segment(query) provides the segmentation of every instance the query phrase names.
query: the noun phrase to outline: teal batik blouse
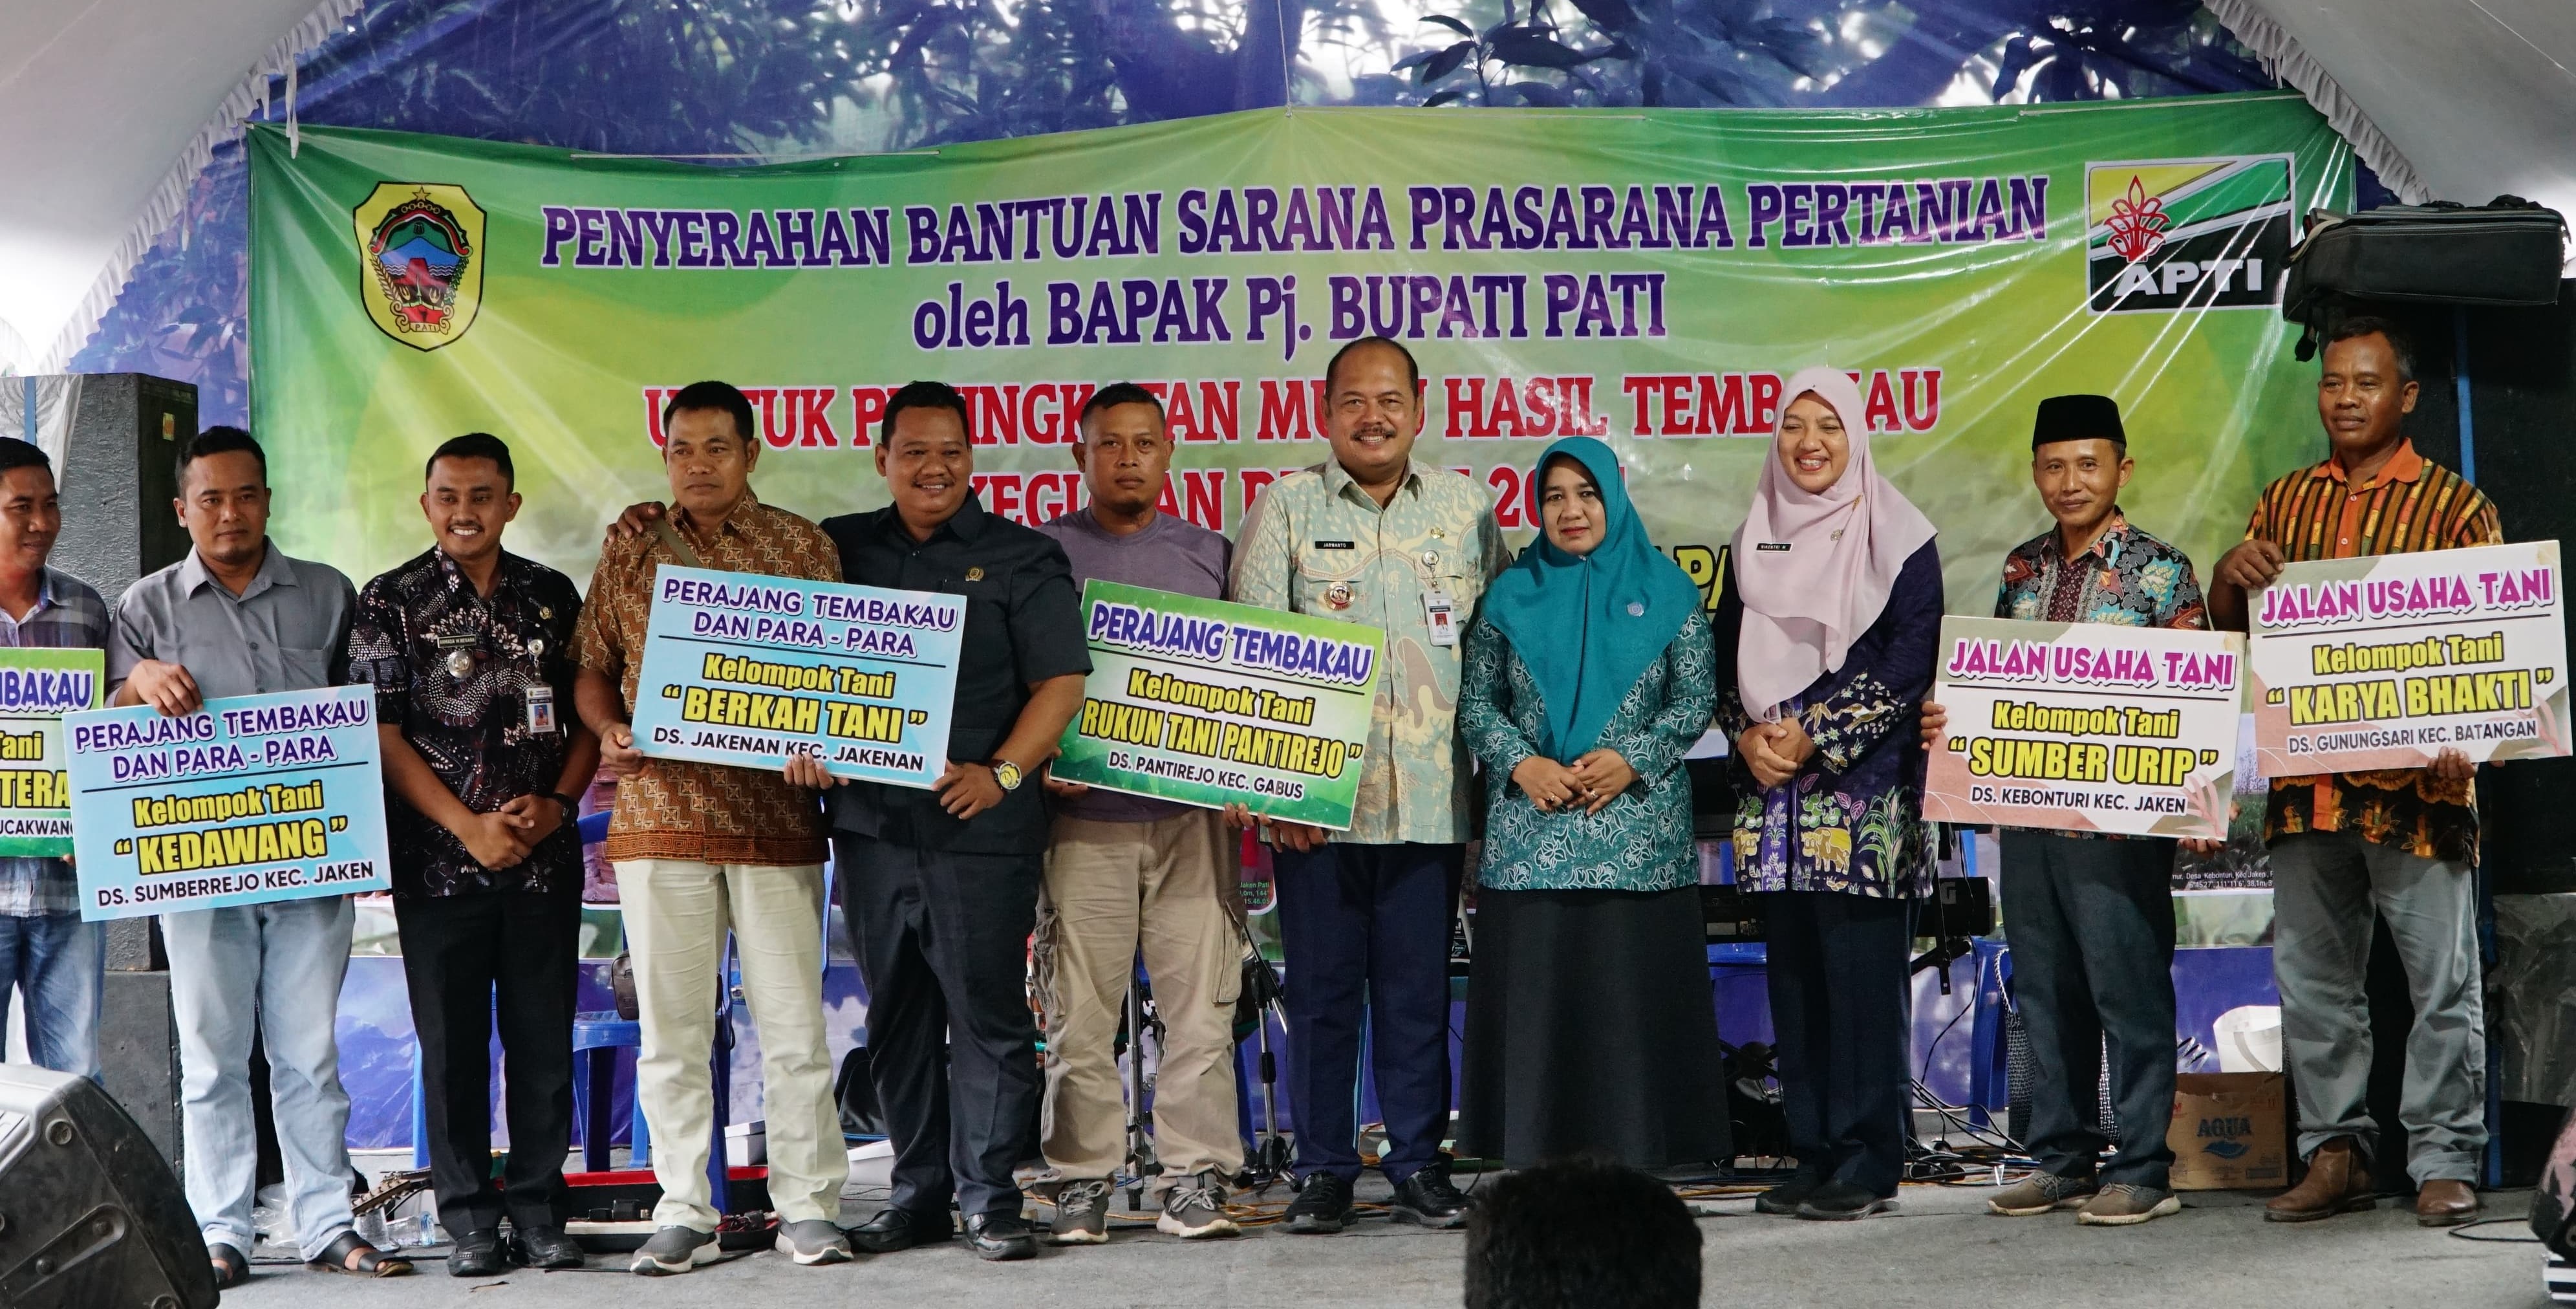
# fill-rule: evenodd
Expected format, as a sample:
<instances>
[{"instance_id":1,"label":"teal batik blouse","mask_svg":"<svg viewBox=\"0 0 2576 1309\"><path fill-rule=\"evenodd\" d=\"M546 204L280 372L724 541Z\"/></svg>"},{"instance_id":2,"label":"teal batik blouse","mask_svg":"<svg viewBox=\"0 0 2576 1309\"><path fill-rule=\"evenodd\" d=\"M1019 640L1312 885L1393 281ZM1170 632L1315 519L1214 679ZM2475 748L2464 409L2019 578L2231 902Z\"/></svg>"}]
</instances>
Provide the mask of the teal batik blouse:
<instances>
[{"instance_id":1,"label":"teal batik blouse","mask_svg":"<svg viewBox=\"0 0 2576 1309\"><path fill-rule=\"evenodd\" d=\"M1468 634L1457 717L1461 738L1482 765L1488 808L1478 885L1495 890L1607 890L1659 892L1694 884L1699 880L1692 834L1689 779L1680 761L1708 726L1716 701L1714 647L1706 616L1694 612L1627 694L1595 744L1617 751L1637 773L1638 780L1596 815L1576 809L1545 813L1510 779L1513 768L1537 752L1545 717L1537 687L1507 638L1488 622L1477 621Z\"/></svg>"}]
</instances>

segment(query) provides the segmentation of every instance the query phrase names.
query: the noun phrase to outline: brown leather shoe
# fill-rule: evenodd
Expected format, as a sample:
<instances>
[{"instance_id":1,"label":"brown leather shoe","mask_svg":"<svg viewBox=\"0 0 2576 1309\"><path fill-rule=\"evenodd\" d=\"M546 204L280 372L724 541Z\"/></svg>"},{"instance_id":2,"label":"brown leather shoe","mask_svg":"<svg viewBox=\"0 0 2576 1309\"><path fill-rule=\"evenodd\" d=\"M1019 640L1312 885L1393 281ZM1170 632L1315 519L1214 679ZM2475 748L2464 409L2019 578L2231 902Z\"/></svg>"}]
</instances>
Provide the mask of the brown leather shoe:
<instances>
[{"instance_id":1,"label":"brown leather shoe","mask_svg":"<svg viewBox=\"0 0 2576 1309\"><path fill-rule=\"evenodd\" d=\"M2419 1224L2428 1227L2454 1226L2471 1221L2480 1210L2480 1202L2474 1189L2469 1183L2453 1179L2436 1179L2423 1182L2416 1197L2415 1210Z\"/></svg>"},{"instance_id":2,"label":"brown leather shoe","mask_svg":"<svg viewBox=\"0 0 2576 1309\"><path fill-rule=\"evenodd\" d=\"M2267 1202L2265 1216L2268 1221L2287 1222L2317 1221L2343 1213L2372 1209L2375 1205L2371 1179L2352 1138L2336 1138L2319 1147L2310 1158L2307 1174L2300 1184Z\"/></svg>"}]
</instances>

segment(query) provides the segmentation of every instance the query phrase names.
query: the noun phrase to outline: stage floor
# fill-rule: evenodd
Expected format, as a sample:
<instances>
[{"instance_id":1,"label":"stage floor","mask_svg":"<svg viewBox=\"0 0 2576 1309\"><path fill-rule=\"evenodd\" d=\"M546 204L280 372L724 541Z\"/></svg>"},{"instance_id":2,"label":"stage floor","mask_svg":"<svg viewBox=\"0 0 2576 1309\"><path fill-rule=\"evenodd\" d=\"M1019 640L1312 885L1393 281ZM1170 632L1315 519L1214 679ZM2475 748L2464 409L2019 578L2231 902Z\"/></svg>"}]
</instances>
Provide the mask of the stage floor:
<instances>
[{"instance_id":1,"label":"stage floor","mask_svg":"<svg viewBox=\"0 0 2576 1309\"><path fill-rule=\"evenodd\" d=\"M2475 1242L2419 1227L2394 1199L2376 1211L2298 1227L2261 1222L2259 1196L2190 1192L2184 1213L2134 1229L2081 1229L2070 1214L2018 1221L1985 1215L1979 1188L1908 1186L1895 1214L1842 1225L1753 1216L1749 1199L1703 1200L1707 1304L1732 1306L1971 1305L1989 1309L2175 1305L2190 1302L2345 1309L2543 1305L2538 1245ZM264 1246L252 1281L227 1300L266 1306L366 1306L370 1309L466 1303L596 1309L777 1304L1027 1305L1079 1309L1190 1305L1204 1309L1309 1309L1313 1306L1456 1306L1461 1300L1462 1237L1367 1219L1339 1237L1296 1237L1270 1229L1190 1248L1141 1224L1102 1247L1045 1251L1036 1261L987 1266L957 1243L813 1270L764 1252L675 1278L639 1279L602 1260L588 1270L460 1282L426 1259L418 1276L364 1285L292 1265L292 1249ZM2523 1215L2529 1191L2487 1195L2491 1216ZM882 1160L853 1182L852 1196L881 1197ZM2526 1235L2519 1221L2475 1230L2480 1237ZM861 1221L876 1201L852 1199L844 1221ZM1384 1198L1385 1186L1371 1178L1360 1199Z\"/></svg>"}]
</instances>

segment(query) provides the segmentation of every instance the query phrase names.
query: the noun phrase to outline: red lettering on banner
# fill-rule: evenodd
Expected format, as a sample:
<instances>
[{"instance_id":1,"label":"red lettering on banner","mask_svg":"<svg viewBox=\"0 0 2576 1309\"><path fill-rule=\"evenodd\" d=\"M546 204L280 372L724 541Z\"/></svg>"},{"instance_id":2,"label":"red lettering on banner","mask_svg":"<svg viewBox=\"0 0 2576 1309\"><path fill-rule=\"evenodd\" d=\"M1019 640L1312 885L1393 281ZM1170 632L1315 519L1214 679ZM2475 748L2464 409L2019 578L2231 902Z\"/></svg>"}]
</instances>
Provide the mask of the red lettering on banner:
<instances>
[{"instance_id":1,"label":"red lettering on banner","mask_svg":"<svg viewBox=\"0 0 2576 1309\"><path fill-rule=\"evenodd\" d=\"M871 434L883 419L893 390L885 386L862 386L850 387L854 410L853 448L871 445Z\"/></svg>"},{"instance_id":2,"label":"red lettering on banner","mask_svg":"<svg viewBox=\"0 0 2576 1309\"><path fill-rule=\"evenodd\" d=\"M1443 379L1446 395L1444 437L1448 439L1495 437L1496 431L1484 412L1484 396L1486 379L1482 377L1450 377Z\"/></svg>"},{"instance_id":3,"label":"red lettering on banner","mask_svg":"<svg viewBox=\"0 0 2576 1309\"><path fill-rule=\"evenodd\" d=\"M1494 516L1499 527L1513 529L1531 525L1525 521L1523 510L1526 496L1523 477L1518 469L1508 464L1498 464L1489 471L1486 479L1495 492Z\"/></svg>"},{"instance_id":4,"label":"red lettering on banner","mask_svg":"<svg viewBox=\"0 0 2576 1309\"><path fill-rule=\"evenodd\" d=\"M1263 378L1259 382L1262 404L1255 440L1309 440L1321 435L1324 400L1323 383L1320 379L1311 381Z\"/></svg>"}]
</instances>

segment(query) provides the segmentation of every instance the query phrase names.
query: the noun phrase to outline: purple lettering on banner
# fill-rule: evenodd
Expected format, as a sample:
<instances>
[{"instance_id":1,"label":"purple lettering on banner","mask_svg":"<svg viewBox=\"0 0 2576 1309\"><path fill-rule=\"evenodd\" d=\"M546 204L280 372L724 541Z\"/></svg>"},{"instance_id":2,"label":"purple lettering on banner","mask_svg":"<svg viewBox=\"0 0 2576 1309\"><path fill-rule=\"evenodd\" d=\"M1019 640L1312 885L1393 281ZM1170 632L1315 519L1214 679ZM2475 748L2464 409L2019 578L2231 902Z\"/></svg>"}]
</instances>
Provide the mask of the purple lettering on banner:
<instances>
[{"instance_id":1,"label":"purple lettering on banner","mask_svg":"<svg viewBox=\"0 0 2576 1309\"><path fill-rule=\"evenodd\" d=\"M666 217L671 224L677 249L676 267L709 267L706 230L708 215L701 210L667 211Z\"/></svg>"},{"instance_id":2,"label":"purple lettering on banner","mask_svg":"<svg viewBox=\"0 0 2576 1309\"><path fill-rule=\"evenodd\" d=\"M1543 276L1548 322L1543 336L1550 339L1562 338L1565 334L1560 320L1575 308L1582 294L1581 278L1573 274L1551 273Z\"/></svg>"},{"instance_id":3,"label":"purple lettering on banner","mask_svg":"<svg viewBox=\"0 0 2576 1309\"><path fill-rule=\"evenodd\" d=\"M1844 218L1850 201L1847 188L1839 183L1817 183L1815 187L1816 214L1815 221L1816 230L1815 243L1819 245L1846 246L1854 244Z\"/></svg>"},{"instance_id":4,"label":"purple lettering on banner","mask_svg":"<svg viewBox=\"0 0 2576 1309\"><path fill-rule=\"evenodd\" d=\"M1048 282L1046 287L1049 305L1047 343L1052 346L1076 343L1081 339L1083 331L1082 294L1078 283L1066 281Z\"/></svg>"},{"instance_id":5,"label":"purple lettering on banner","mask_svg":"<svg viewBox=\"0 0 2576 1309\"><path fill-rule=\"evenodd\" d=\"M1182 191L1175 202L1180 228L1178 251L1184 255L1208 253L1205 212L1207 203L1207 192L1194 188Z\"/></svg>"},{"instance_id":6,"label":"purple lettering on banner","mask_svg":"<svg viewBox=\"0 0 2576 1309\"><path fill-rule=\"evenodd\" d=\"M606 265L605 253L601 246L604 229L604 215L602 210L595 208L578 208L574 211L578 229L575 264L581 267L598 267Z\"/></svg>"},{"instance_id":7,"label":"purple lettering on banner","mask_svg":"<svg viewBox=\"0 0 2576 1309\"><path fill-rule=\"evenodd\" d=\"M815 210L777 210L775 217L778 253L768 266L825 266L829 260L817 256Z\"/></svg>"},{"instance_id":8,"label":"purple lettering on banner","mask_svg":"<svg viewBox=\"0 0 2576 1309\"><path fill-rule=\"evenodd\" d=\"M547 205L542 210L545 227L545 249L540 262L543 267L560 267L559 247L574 237L576 226L573 210L567 206Z\"/></svg>"},{"instance_id":9,"label":"purple lettering on banner","mask_svg":"<svg viewBox=\"0 0 2576 1309\"><path fill-rule=\"evenodd\" d=\"M765 211L756 208L749 211L748 221L744 230L744 240L734 267L779 267L778 249Z\"/></svg>"},{"instance_id":10,"label":"purple lettering on banner","mask_svg":"<svg viewBox=\"0 0 2576 1309\"><path fill-rule=\"evenodd\" d=\"M1783 220L1779 244L1783 247L1806 247L1815 244L1812 222L1814 187L1806 182L1781 185Z\"/></svg>"},{"instance_id":11,"label":"purple lettering on banner","mask_svg":"<svg viewBox=\"0 0 2576 1309\"><path fill-rule=\"evenodd\" d=\"M645 226L638 212L624 209L609 209L607 215L608 267L641 267L645 265L644 252Z\"/></svg>"},{"instance_id":12,"label":"purple lettering on banner","mask_svg":"<svg viewBox=\"0 0 2576 1309\"><path fill-rule=\"evenodd\" d=\"M1407 321L1404 335L1409 339L1418 339L1425 335L1424 321L1427 316L1437 312L1442 305L1442 286L1439 278L1433 274L1394 278L1407 284Z\"/></svg>"},{"instance_id":13,"label":"purple lettering on banner","mask_svg":"<svg viewBox=\"0 0 2576 1309\"><path fill-rule=\"evenodd\" d=\"M1322 248L1328 250L1347 250L1355 248L1356 187L1319 188L1318 197L1318 230Z\"/></svg>"},{"instance_id":14,"label":"purple lettering on banner","mask_svg":"<svg viewBox=\"0 0 2576 1309\"><path fill-rule=\"evenodd\" d=\"M1511 248L1524 250L1541 248L1545 240L1546 222L1540 208L1546 196L1537 186L1521 186L1514 191L1512 216L1516 227Z\"/></svg>"},{"instance_id":15,"label":"purple lettering on banner","mask_svg":"<svg viewBox=\"0 0 2576 1309\"><path fill-rule=\"evenodd\" d=\"M1474 188L1465 186L1444 187L1443 250L1460 249L1462 234L1467 248L1485 249L1473 227L1477 206Z\"/></svg>"},{"instance_id":16,"label":"purple lettering on banner","mask_svg":"<svg viewBox=\"0 0 2576 1309\"><path fill-rule=\"evenodd\" d=\"M2043 173L2025 177L2015 177L2010 180L2010 225L2015 233L2033 241L2046 240L2046 195L2050 178Z\"/></svg>"},{"instance_id":17,"label":"purple lettering on banner","mask_svg":"<svg viewBox=\"0 0 2576 1309\"><path fill-rule=\"evenodd\" d=\"M1276 190L1268 187L1251 187L1245 189L1246 248L1259 252L1276 251L1284 248L1274 227L1280 208Z\"/></svg>"},{"instance_id":18,"label":"purple lettering on banner","mask_svg":"<svg viewBox=\"0 0 2576 1309\"><path fill-rule=\"evenodd\" d=\"M906 205L905 210L909 240L909 248L906 263L914 265L946 261L943 256L937 211L931 207L918 205Z\"/></svg>"},{"instance_id":19,"label":"purple lettering on banner","mask_svg":"<svg viewBox=\"0 0 2576 1309\"><path fill-rule=\"evenodd\" d=\"M1196 309L1192 335L1188 339L1195 341L1232 341L1232 335L1223 314L1222 301L1229 279L1221 278L1192 278L1192 285Z\"/></svg>"},{"instance_id":20,"label":"purple lettering on banner","mask_svg":"<svg viewBox=\"0 0 2576 1309\"><path fill-rule=\"evenodd\" d=\"M1733 248L1734 242L1727 218L1722 185L1712 183L1707 185L1703 193L1700 215L1690 241L1692 248Z\"/></svg>"},{"instance_id":21,"label":"purple lettering on banner","mask_svg":"<svg viewBox=\"0 0 2576 1309\"><path fill-rule=\"evenodd\" d=\"M740 219L730 210L706 211L710 247L708 267L741 267L747 266L737 242L741 227Z\"/></svg>"},{"instance_id":22,"label":"purple lettering on banner","mask_svg":"<svg viewBox=\"0 0 2576 1309\"><path fill-rule=\"evenodd\" d=\"M1501 186L1487 187L1486 196L1475 239L1475 249L1515 249L1517 239L1513 230L1507 203Z\"/></svg>"},{"instance_id":23,"label":"purple lettering on banner","mask_svg":"<svg viewBox=\"0 0 2576 1309\"><path fill-rule=\"evenodd\" d=\"M1783 210L1782 188L1776 184L1756 183L1747 186L1746 191L1750 208L1749 222L1751 234L1746 244L1748 248L1759 248L1766 245L1765 227L1780 220Z\"/></svg>"},{"instance_id":24,"label":"purple lettering on banner","mask_svg":"<svg viewBox=\"0 0 2576 1309\"><path fill-rule=\"evenodd\" d=\"M1365 315L1362 305L1362 292L1359 277L1347 274L1330 274L1328 278L1330 313L1330 338L1334 340L1352 340L1367 334Z\"/></svg>"},{"instance_id":25,"label":"purple lettering on banner","mask_svg":"<svg viewBox=\"0 0 2576 1309\"><path fill-rule=\"evenodd\" d=\"M849 210L853 224L853 235L858 244L857 263L863 266L883 266L891 263L889 238L891 209L882 207L871 210L855 209Z\"/></svg>"},{"instance_id":26,"label":"purple lettering on banner","mask_svg":"<svg viewBox=\"0 0 2576 1309\"><path fill-rule=\"evenodd\" d=\"M1575 246L1583 249L1617 248L1618 242L1611 230L1617 205L1617 195L1607 186L1587 185L1581 188L1583 216L1583 237Z\"/></svg>"},{"instance_id":27,"label":"purple lettering on banner","mask_svg":"<svg viewBox=\"0 0 2576 1309\"><path fill-rule=\"evenodd\" d=\"M966 207L962 204L951 204L945 226L944 244L941 262L983 262L988 256L980 247Z\"/></svg>"}]
</instances>

